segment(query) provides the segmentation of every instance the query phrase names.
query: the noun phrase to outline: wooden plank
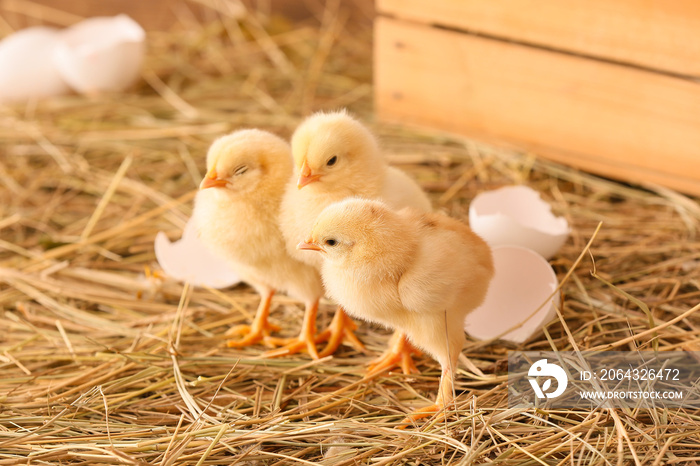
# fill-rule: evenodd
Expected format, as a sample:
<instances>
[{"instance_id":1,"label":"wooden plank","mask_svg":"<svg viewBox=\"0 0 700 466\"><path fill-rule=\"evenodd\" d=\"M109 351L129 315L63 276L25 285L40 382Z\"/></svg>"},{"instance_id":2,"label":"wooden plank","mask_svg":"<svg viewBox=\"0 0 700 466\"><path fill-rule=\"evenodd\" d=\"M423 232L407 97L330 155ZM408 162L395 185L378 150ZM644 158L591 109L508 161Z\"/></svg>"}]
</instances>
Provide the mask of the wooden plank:
<instances>
[{"instance_id":1,"label":"wooden plank","mask_svg":"<svg viewBox=\"0 0 700 466\"><path fill-rule=\"evenodd\" d=\"M576 53L691 76L700 76L700 1L696 0L442 0L377 0L377 12L428 24L436 24Z\"/></svg>"},{"instance_id":2,"label":"wooden plank","mask_svg":"<svg viewBox=\"0 0 700 466\"><path fill-rule=\"evenodd\" d=\"M637 182L645 180L700 195L700 83L637 69L506 42L384 18L377 18L375 25L375 89L376 109L379 117L411 124L419 124L493 141L504 141L556 160L605 175Z\"/></svg>"}]
</instances>

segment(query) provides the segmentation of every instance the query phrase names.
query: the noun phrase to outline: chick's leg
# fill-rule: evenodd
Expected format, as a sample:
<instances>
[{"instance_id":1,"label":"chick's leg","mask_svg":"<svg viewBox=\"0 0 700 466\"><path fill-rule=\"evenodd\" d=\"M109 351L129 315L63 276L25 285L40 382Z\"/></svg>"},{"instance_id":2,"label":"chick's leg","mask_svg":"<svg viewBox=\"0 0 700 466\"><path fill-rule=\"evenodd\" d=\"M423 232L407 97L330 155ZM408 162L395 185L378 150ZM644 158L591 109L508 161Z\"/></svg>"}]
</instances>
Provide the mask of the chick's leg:
<instances>
[{"instance_id":1,"label":"chick's leg","mask_svg":"<svg viewBox=\"0 0 700 466\"><path fill-rule=\"evenodd\" d=\"M401 367L404 374L419 373L419 371L414 364L412 356L421 354L420 350L414 347L408 340L406 334L400 331L396 331L393 335L388 348L379 358L371 362L368 369L367 377L386 371L397 366Z\"/></svg>"},{"instance_id":2,"label":"chick's leg","mask_svg":"<svg viewBox=\"0 0 700 466\"><path fill-rule=\"evenodd\" d=\"M261 301L253 321L251 325L240 325L232 328L226 333L232 335L245 335L241 340L228 340L227 347L242 347L252 345L262 340L269 335L271 331L279 331L279 327L269 323L268 319L270 311L271 301L274 294L274 290L268 290L264 295Z\"/></svg>"},{"instance_id":3,"label":"chick's leg","mask_svg":"<svg viewBox=\"0 0 700 466\"><path fill-rule=\"evenodd\" d=\"M313 359L319 359L319 355L316 348L316 320L319 302L317 300L311 303L307 303L300 333L298 337L290 339L267 338L266 341L275 345L280 344L285 346L263 353L263 357L277 357L297 353L306 350Z\"/></svg>"},{"instance_id":4,"label":"chick's leg","mask_svg":"<svg viewBox=\"0 0 700 466\"><path fill-rule=\"evenodd\" d=\"M402 421L398 428L403 429L417 420L423 418L427 417L440 412L453 403L454 399L454 368L456 368L458 353L446 360L440 360L442 368L441 377L436 402L432 405L421 408L410 414Z\"/></svg>"},{"instance_id":5,"label":"chick's leg","mask_svg":"<svg viewBox=\"0 0 700 466\"><path fill-rule=\"evenodd\" d=\"M321 358L333 354L342 343L348 344L360 352L365 352L365 347L353 332L357 329L357 324L350 318L342 307L338 306L337 310L329 327L319 334L317 341L327 341L327 344L320 354Z\"/></svg>"}]
</instances>

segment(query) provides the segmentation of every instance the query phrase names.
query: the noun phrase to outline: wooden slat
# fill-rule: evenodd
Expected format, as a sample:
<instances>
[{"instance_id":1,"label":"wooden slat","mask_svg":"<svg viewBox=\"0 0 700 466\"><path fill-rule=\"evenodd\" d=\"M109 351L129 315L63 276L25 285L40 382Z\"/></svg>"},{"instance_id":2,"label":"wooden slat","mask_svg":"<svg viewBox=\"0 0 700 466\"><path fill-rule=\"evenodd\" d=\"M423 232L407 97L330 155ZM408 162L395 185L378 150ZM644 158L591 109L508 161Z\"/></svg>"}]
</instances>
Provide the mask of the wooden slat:
<instances>
[{"instance_id":1,"label":"wooden slat","mask_svg":"<svg viewBox=\"0 0 700 466\"><path fill-rule=\"evenodd\" d=\"M377 0L377 12L428 24L437 24L553 48L686 75L700 76L700 1L696 0L400 0Z\"/></svg>"},{"instance_id":2,"label":"wooden slat","mask_svg":"<svg viewBox=\"0 0 700 466\"><path fill-rule=\"evenodd\" d=\"M609 176L634 181L648 181L700 195L700 83L637 69L456 32L437 29L387 18L377 18L375 25L375 82L376 108L380 118L429 126L493 141L503 141L568 164Z\"/></svg>"}]
</instances>

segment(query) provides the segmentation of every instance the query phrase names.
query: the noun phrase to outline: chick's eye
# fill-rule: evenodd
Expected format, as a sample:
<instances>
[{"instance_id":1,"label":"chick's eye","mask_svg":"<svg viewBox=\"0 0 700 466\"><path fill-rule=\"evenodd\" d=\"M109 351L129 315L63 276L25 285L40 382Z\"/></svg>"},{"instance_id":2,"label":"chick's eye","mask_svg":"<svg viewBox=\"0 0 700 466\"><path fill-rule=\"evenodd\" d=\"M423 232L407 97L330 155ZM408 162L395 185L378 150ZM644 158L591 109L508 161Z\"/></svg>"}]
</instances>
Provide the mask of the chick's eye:
<instances>
[{"instance_id":1,"label":"chick's eye","mask_svg":"<svg viewBox=\"0 0 700 466\"><path fill-rule=\"evenodd\" d=\"M337 243L338 242L334 239L327 239L326 241L325 239L325 244L332 247L336 245Z\"/></svg>"},{"instance_id":2,"label":"chick's eye","mask_svg":"<svg viewBox=\"0 0 700 466\"><path fill-rule=\"evenodd\" d=\"M248 169L248 167L246 166L242 166L240 167L239 167L235 170L234 175L241 175L245 173Z\"/></svg>"},{"instance_id":3,"label":"chick's eye","mask_svg":"<svg viewBox=\"0 0 700 466\"><path fill-rule=\"evenodd\" d=\"M334 156L330 158L327 162L327 166L331 166L335 165L338 159L338 157L334 155Z\"/></svg>"}]
</instances>

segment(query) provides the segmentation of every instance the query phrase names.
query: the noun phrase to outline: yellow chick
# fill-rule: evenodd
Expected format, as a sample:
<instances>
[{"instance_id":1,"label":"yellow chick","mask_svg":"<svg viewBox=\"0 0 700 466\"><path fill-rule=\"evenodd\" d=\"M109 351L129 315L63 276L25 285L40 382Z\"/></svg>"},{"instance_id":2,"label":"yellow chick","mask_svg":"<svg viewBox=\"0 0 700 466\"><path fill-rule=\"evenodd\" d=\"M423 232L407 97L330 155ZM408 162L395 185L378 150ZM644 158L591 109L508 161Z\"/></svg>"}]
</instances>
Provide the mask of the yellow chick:
<instances>
[{"instance_id":1,"label":"yellow chick","mask_svg":"<svg viewBox=\"0 0 700 466\"><path fill-rule=\"evenodd\" d=\"M236 327L231 332L245 335L242 340L228 342L229 347L238 347L253 344L268 336L271 330L278 330L268 322L271 300L275 290L283 291L305 303L307 315L315 321L319 298L324 294L318 270L295 259L288 254L278 222L280 207L286 185L292 173L292 159L288 143L275 135L261 130L247 129L237 131L214 141L207 154L207 171L196 197L193 217L200 239L210 250L226 259L244 280L263 297L252 325ZM310 345L309 352L317 357L315 345ZM303 323L301 333L308 332L309 324Z\"/></svg>"},{"instance_id":2,"label":"yellow chick","mask_svg":"<svg viewBox=\"0 0 700 466\"><path fill-rule=\"evenodd\" d=\"M453 379L459 355L465 340L464 331L464 317L482 303L494 272L491 251L487 244L464 224L441 214L417 212L411 208L393 212L385 203L361 199L348 199L329 206L320 214L308 239L297 246L301 252L316 251L313 255L323 260L322 275L327 294L354 316L400 330L417 346L435 357L443 369L436 403L410 415L407 421L420 418L440 410L453 401Z\"/></svg>"},{"instance_id":3,"label":"yellow chick","mask_svg":"<svg viewBox=\"0 0 700 466\"><path fill-rule=\"evenodd\" d=\"M321 258L296 251L296 245L305 239L320 212L330 204L352 196L383 200L393 208L411 207L426 212L431 211L431 203L419 186L405 173L389 165L380 152L377 141L369 129L346 112L343 110L329 113L319 112L305 119L294 132L291 141L295 168L293 177L284 196L280 218L280 223L290 253L300 260L319 269L322 263ZM339 306L330 326L318 337L316 341L328 340L327 346L320 354L324 356L333 353L344 339L360 351L364 348L352 332L357 327ZM395 335L391 349L375 362L369 371L381 371L399 362L405 371L416 370L409 355L416 351L407 344L403 335Z\"/></svg>"}]
</instances>

